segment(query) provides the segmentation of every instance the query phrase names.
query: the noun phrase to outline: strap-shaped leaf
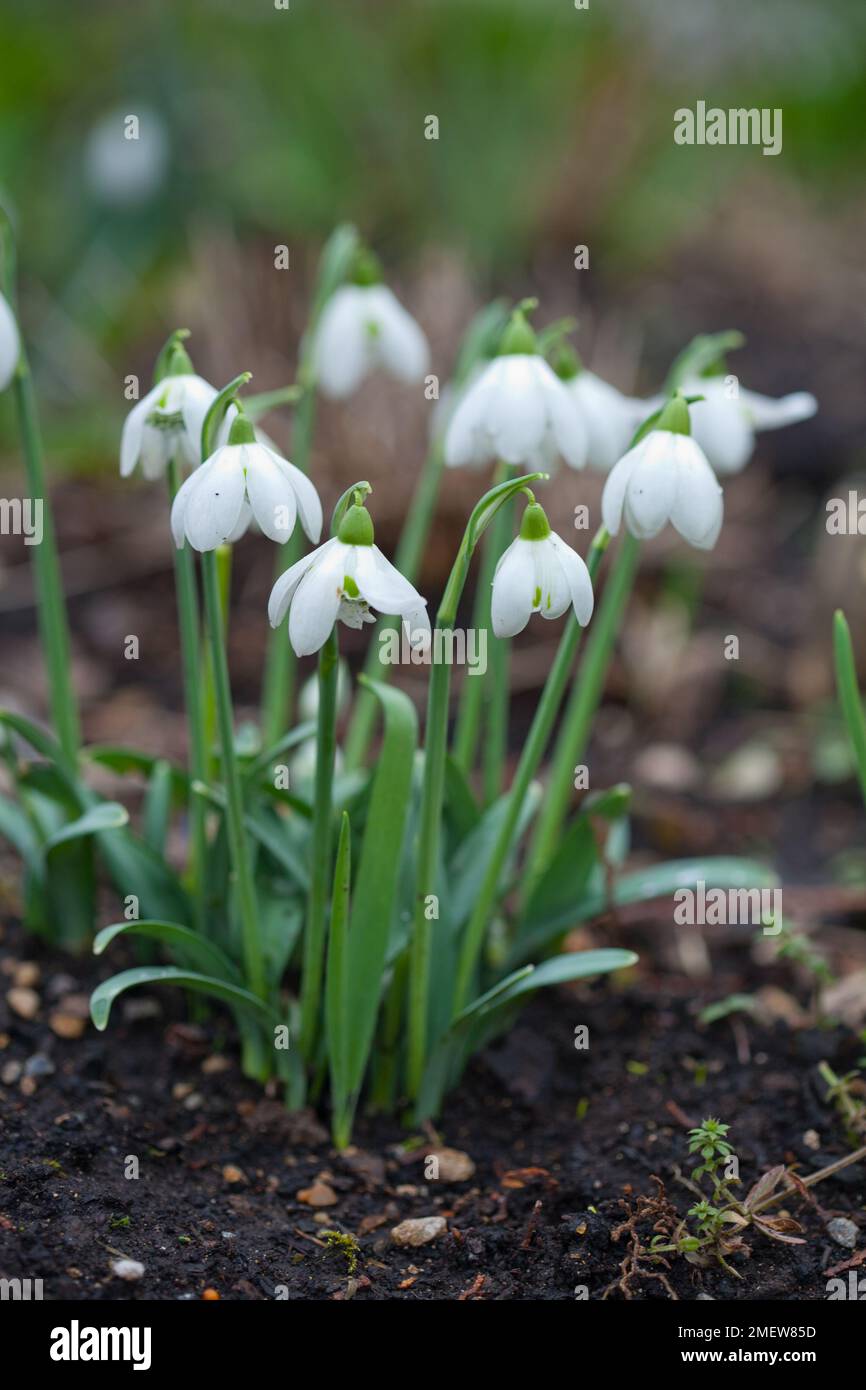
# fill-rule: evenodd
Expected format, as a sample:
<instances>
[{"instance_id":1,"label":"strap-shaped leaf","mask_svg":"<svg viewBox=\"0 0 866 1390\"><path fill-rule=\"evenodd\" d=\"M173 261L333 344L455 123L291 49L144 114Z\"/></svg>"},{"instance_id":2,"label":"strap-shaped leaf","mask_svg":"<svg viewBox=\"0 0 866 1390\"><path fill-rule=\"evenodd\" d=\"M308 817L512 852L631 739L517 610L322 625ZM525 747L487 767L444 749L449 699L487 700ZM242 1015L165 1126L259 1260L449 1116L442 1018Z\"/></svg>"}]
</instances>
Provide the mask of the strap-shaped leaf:
<instances>
[{"instance_id":1,"label":"strap-shaped leaf","mask_svg":"<svg viewBox=\"0 0 866 1390\"><path fill-rule=\"evenodd\" d=\"M236 967L220 948L196 932L175 922L147 919L138 921L114 923L98 931L93 943L93 953L100 956L112 941L123 935L147 938L162 941L183 952L198 967L207 972L215 971L229 980L236 980L239 976Z\"/></svg>"},{"instance_id":2,"label":"strap-shaped leaf","mask_svg":"<svg viewBox=\"0 0 866 1390\"><path fill-rule=\"evenodd\" d=\"M274 1020L272 1012L262 1000L248 991L227 981L171 966L145 966L124 971L101 983L93 992L90 1002L91 1017L97 1029L102 1032L107 1026L113 1002L127 989L150 984L172 984L221 999L238 1008L251 1011L270 1023Z\"/></svg>"},{"instance_id":3,"label":"strap-shaped leaf","mask_svg":"<svg viewBox=\"0 0 866 1390\"><path fill-rule=\"evenodd\" d=\"M348 948L352 999L349 1023L349 1090L355 1093L360 1088L372 1040L378 1010L400 866L400 849L405 831L417 737L417 718L414 706L405 692L362 677L363 682L378 697L384 711L384 736L373 783L359 866L354 887Z\"/></svg>"},{"instance_id":4,"label":"strap-shaped leaf","mask_svg":"<svg viewBox=\"0 0 866 1390\"><path fill-rule=\"evenodd\" d=\"M348 814L343 812L335 865L325 985L325 1011L331 1084L332 1130L336 1145L343 1148L348 1142L351 1128L352 1110L349 1096L351 1020L349 942L349 922L351 875L351 834Z\"/></svg>"},{"instance_id":5,"label":"strap-shaped leaf","mask_svg":"<svg viewBox=\"0 0 866 1390\"><path fill-rule=\"evenodd\" d=\"M66 824L48 839L45 846L46 853L67 842L125 826L129 820L129 814L123 806L115 802L101 802L93 806L77 819Z\"/></svg>"},{"instance_id":6,"label":"strap-shaped leaf","mask_svg":"<svg viewBox=\"0 0 866 1390\"><path fill-rule=\"evenodd\" d=\"M707 888L772 888L778 886L778 876L768 867L753 860L735 857L708 857L665 863L622 876L616 882L611 893L604 887L579 896L574 903L562 906L534 924L532 931L515 944L508 965L516 965L531 955L538 955L563 932L614 907L622 907L666 897L681 889L695 889L698 882L703 882Z\"/></svg>"}]
</instances>

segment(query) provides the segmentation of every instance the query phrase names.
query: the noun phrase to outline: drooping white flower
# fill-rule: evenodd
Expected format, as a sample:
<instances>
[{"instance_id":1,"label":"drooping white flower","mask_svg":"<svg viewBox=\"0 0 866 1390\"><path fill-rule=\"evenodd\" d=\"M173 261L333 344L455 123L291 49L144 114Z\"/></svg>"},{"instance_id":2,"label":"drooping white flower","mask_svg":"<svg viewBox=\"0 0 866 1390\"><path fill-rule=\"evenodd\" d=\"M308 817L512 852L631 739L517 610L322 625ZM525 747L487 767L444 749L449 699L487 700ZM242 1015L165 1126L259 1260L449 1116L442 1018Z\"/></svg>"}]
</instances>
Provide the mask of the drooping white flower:
<instances>
[{"instance_id":1,"label":"drooping white flower","mask_svg":"<svg viewBox=\"0 0 866 1390\"><path fill-rule=\"evenodd\" d=\"M608 472L626 451L637 428L654 408L645 401L628 397L589 370L583 369L564 383L577 404L587 434L587 461L590 467Z\"/></svg>"},{"instance_id":2,"label":"drooping white flower","mask_svg":"<svg viewBox=\"0 0 866 1390\"><path fill-rule=\"evenodd\" d=\"M317 543L322 529L322 507L315 487L302 471L257 440L252 424L241 414L232 421L228 443L222 445L184 481L175 498L171 513L171 529L178 549L186 539L195 550L207 551L236 540L245 532L252 516L267 537L283 544L292 533L298 515L308 538Z\"/></svg>"},{"instance_id":3,"label":"drooping white flower","mask_svg":"<svg viewBox=\"0 0 866 1390\"><path fill-rule=\"evenodd\" d=\"M137 114L131 115L123 108L118 108L104 115L93 128L86 142L84 163L87 180L96 195L107 203L129 205L144 202L155 194L165 179L170 153L168 133L163 119L155 110L139 108Z\"/></svg>"},{"instance_id":4,"label":"drooping white flower","mask_svg":"<svg viewBox=\"0 0 866 1390\"><path fill-rule=\"evenodd\" d=\"M402 617L407 640L416 651L429 646L431 631L425 601L373 543L373 526L365 507L356 503L347 510L336 535L291 567L276 581L269 599L268 612L271 626L278 627L289 612L289 640L298 657L314 653L325 643L337 619L358 630L376 619L371 609Z\"/></svg>"},{"instance_id":5,"label":"drooping white flower","mask_svg":"<svg viewBox=\"0 0 866 1390\"><path fill-rule=\"evenodd\" d=\"M538 612L546 619L557 619L571 606L580 625L586 627L592 614L594 601L592 583L586 565L580 556L550 529L546 515L540 505L532 502L525 510L520 533L499 559L492 584L491 617L494 634L498 637L513 637L525 628L532 613Z\"/></svg>"},{"instance_id":6,"label":"drooping white flower","mask_svg":"<svg viewBox=\"0 0 866 1390\"><path fill-rule=\"evenodd\" d=\"M548 469L559 454L574 468L582 468L586 460L587 434L575 401L549 365L536 351L535 337L521 309L517 309L505 333L499 353L464 391L446 429L445 442L445 463L451 467L468 465L481 466L493 459L528 468Z\"/></svg>"},{"instance_id":7,"label":"drooping white flower","mask_svg":"<svg viewBox=\"0 0 866 1390\"><path fill-rule=\"evenodd\" d=\"M723 476L739 472L748 462L754 450L756 433L798 423L811 417L817 410L817 400L808 392L793 393L777 400L740 388L736 377L727 375L687 379L680 388L687 396L702 395L705 399L693 403L690 408L693 437L703 450L715 471Z\"/></svg>"},{"instance_id":8,"label":"drooping white flower","mask_svg":"<svg viewBox=\"0 0 866 1390\"><path fill-rule=\"evenodd\" d=\"M16 320L11 308L4 296L0 293L0 391L5 390L10 383L15 373L20 355L20 339Z\"/></svg>"},{"instance_id":9,"label":"drooping white flower","mask_svg":"<svg viewBox=\"0 0 866 1390\"><path fill-rule=\"evenodd\" d=\"M343 399L353 393L368 374L379 368L408 383L423 380L429 361L429 349L426 337L414 318L404 309L390 289L380 283L341 285L326 302L316 331L313 347L313 367L318 384L326 396Z\"/></svg>"},{"instance_id":10,"label":"drooping white flower","mask_svg":"<svg viewBox=\"0 0 866 1390\"><path fill-rule=\"evenodd\" d=\"M150 480L157 479L164 474L171 458L175 457L188 467L196 468L200 461L200 438L205 417L218 392L206 381L191 371L166 376L135 405L124 422L121 439L120 466L121 476L128 477L140 463L144 477Z\"/></svg>"},{"instance_id":11,"label":"drooping white flower","mask_svg":"<svg viewBox=\"0 0 866 1390\"><path fill-rule=\"evenodd\" d=\"M617 534L623 519L628 530L637 538L646 539L657 535L668 521L690 544L708 550L716 544L723 518L723 499L722 490L704 453L689 433L689 407L680 395L668 402L655 426L618 461L606 481L602 499L602 514L605 527L613 535Z\"/></svg>"}]
</instances>

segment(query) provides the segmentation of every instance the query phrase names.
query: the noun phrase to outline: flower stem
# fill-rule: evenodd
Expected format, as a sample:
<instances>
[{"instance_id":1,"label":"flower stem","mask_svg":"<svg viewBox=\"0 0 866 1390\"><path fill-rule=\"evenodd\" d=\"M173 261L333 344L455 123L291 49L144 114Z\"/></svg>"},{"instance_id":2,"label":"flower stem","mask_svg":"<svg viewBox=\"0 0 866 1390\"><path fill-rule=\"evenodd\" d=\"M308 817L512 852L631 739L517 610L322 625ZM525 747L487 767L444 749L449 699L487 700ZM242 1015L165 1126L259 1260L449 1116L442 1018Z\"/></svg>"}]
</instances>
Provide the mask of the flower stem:
<instances>
[{"instance_id":1,"label":"flower stem","mask_svg":"<svg viewBox=\"0 0 866 1390\"><path fill-rule=\"evenodd\" d=\"M336 626L319 652L318 665L319 697L317 717L317 743L311 847L312 857L307 924L304 940L301 996L300 1049L305 1058L312 1060L318 1034L321 1002L327 901L331 879L332 801L333 778L336 744L337 683L339 658Z\"/></svg>"},{"instance_id":2,"label":"flower stem","mask_svg":"<svg viewBox=\"0 0 866 1390\"><path fill-rule=\"evenodd\" d=\"M188 736L188 766L191 783L207 780L207 756L200 679L200 627L194 558L191 548L185 543L181 549L173 548L175 582L183 672L184 691ZM202 797L191 791L187 802L190 831L190 878L196 909L198 929L204 932L206 928L204 905L204 876L206 853L205 820L206 807ZM174 500L179 486L180 474L177 459L171 458L167 473L170 502Z\"/></svg>"},{"instance_id":3,"label":"flower stem","mask_svg":"<svg viewBox=\"0 0 866 1390\"><path fill-rule=\"evenodd\" d=\"M72 685L69 629L50 500L46 490L43 451L31 373L23 345L13 383L13 388L31 501L41 503L42 519L42 536L40 544L32 546L39 629L48 679L50 712L58 739L67 756L74 760L80 746L80 731L77 700Z\"/></svg>"},{"instance_id":4,"label":"flower stem","mask_svg":"<svg viewBox=\"0 0 866 1390\"><path fill-rule=\"evenodd\" d=\"M455 761L465 774L469 775L474 767L481 724L482 709L486 693L493 678L493 669L482 679L465 679L461 688L453 751ZM490 644L490 609L494 572L502 550L495 520L482 542L481 559L474 599L472 622L476 631L486 630ZM509 472L506 464L498 463L494 477L494 485L503 481Z\"/></svg>"},{"instance_id":5,"label":"flower stem","mask_svg":"<svg viewBox=\"0 0 866 1390\"><path fill-rule=\"evenodd\" d=\"M443 439L438 435L432 443L417 483L394 559L395 567L411 582L415 582L437 503L444 463ZM377 717L379 703L372 691L365 689L358 694L344 744L344 752L347 769L355 769L363 763ZM389 679L390 668L379 661L380 646L371 642L363 671L381 682ZM401 619L390 617L382 620L377 635L399 627Z\"/></svg>"},{"instance_id":6,"label":"flower stem","mask_svg":"<svg viewBox=\"0 0 866 1390\"><path fill-rule=\"evenodd\" d=\"M490 657L487 675L479 683L485 687L485 718L482 754L483 792L485 804L491 804L501 793L507 750L510 701L509 679L510 675L510 642L507 638L497 639L492 632L492 578L500 557L511 542L513 533L514 499L510 499L500 509L492 524L487 538L490 555L491 576L484 595Z\"/></svg>"},{"instance_id":7,"label":"flower stem","mask_svg":"<svg viewBox=\"0 0 866 1390\"><path fill-rule=\"evenodd\" d=\"M212 551L202 554L202 575L207 625L213 669L226 806L226 819L230 852L236 883L241 923L243 955L248 987L262 998L267 994L263 952L259 934L255 890L243 817L243 801L235 752L232 702L225 641L224 622L216 554Z\"/></svg>"},{"instance_id":8,"label":"flower stem","mask_svg":"<svg viewBox=\"0 0 866 1390\"><path fill-rule=\"evenodd\" d=\"M572 691L550 762L550 776L532 837L522 877L524 902L528 899L533 886L552 858L569 805L574 784L575 768L585 750L594 717L603 692L612 651L633 586L639 558L640 543L626 532L620 544L607 581L598 611L591 625L578 679Z\"/></svg>"},{"instance_id":9,"label":"flower stem","mask_svg":"<svg viewBox=\"0 0 866 1390\"><path fill-rule=\"evenodd\" d=\"M854 753L858 777L863 797L866 802L866 724L864 720L863 705L857 681L855 661L848 623L842 611L838 609L834 616L833 636L837 691L844 718Z\"/></svg>"},{"instance_id":10,"label":"flower stem","mask_svg":"<svg viewBox=\"0 0 866 1390\"><path fill-rule=\"evenodd\" d=\"M501 876L529 787L544 754L580 641L582 632L575 618L570 614L520 757L508 798L506 813L491 854L463 939L459 956L453 1010L455 1017L465 1007L497 895ZM593 541L587 562L590 576L594 581L609 539L607 531L602 528Z\"/></svg>"},{"instance_id":11,"label":"flower stem","mask_svg":"<svg viewBox=\"0 0 866 1390\"><path fill-rule=\"evenodd\" d=\"M286 728L291 726L296 670L294 653L282 630L277 629L270 632L266 658L262 702L263 747L268 748L274 744ZM314 384L308 381L297 404L293 430L291 462L304 472L308 471L314 430L316 401ZM275 579L300 558L303 545L303 537L299 525L284 546L278 550Z\"/></svg>"}]
</instances>

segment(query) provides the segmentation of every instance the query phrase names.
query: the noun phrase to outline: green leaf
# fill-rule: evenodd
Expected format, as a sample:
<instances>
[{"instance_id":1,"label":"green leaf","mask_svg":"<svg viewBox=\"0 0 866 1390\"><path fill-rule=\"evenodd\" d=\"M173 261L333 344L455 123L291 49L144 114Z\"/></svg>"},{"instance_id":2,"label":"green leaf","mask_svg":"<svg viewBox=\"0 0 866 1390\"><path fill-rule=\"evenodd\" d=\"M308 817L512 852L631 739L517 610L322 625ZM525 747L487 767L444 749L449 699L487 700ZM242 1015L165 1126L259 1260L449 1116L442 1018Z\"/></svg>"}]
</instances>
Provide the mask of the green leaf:
<instances>
[{"instance_id":1,"label":"green leaf","mask_svg":"<svg viewBox=\"0 0 866 1390\"><path fill-rule=\"evenodd\" d=\"M503 823L507 819L510 808L510 792L503 795L486 810L475 827L463 841L448 868L445 898L448 906L444 914L454 934L468 920L487 873L491 858L496 849ZM503 866L498 888L501 893L509 880L515 849L538 807L542 792L540 784L533 782L523 803L509 853Z\"/></svg>"},{"instance_id":2,"label":"green leaf","mask_svg":"<svg viewBox=\"0 0 866 1390\"><path fill-rule=\"evenodd\" d=\"M123 806L115 802L99 802L75 820L66 824L49 838L45 845L46 853L69 841L93 835L125 826L129 820L129 814Z\"/></svg>"},{"instance_id":3,"label":"green leaf","mask_svg":"<svg viewBox=\"0 0 866 1390\"><path fill-rule=\"evenodd\" d=\"M355 881L349 938L349 976L353 992L349 1026L349 1088L354 1094L361 1086L377 1018L401 861L400 853L408 812L418 728L415 707L404 692L362 676L359 680L377 696L384 710L384 735L374 778L358 872Z\"/></svg>"},{"instance_id":4,"label":"green leaf","mask_svg":"<svg viewBox=\"0 0 866 1390\"><path fill-rule=\"evenodd\" d=\"M146 778L151 778L158 764L169 766L171 773L172 798L175 806L183 805L189 793L189 777L183 768L163 758L146 754L135 749L119 745L92 745L82 750L82 758L98 764L120 775L136 774Z\"/></svg>"},{"instance_id":5,"label":"green leaf","mask_svg":"<svg viewBox=\"0 0 866 1390\"><path fill-rule=\"evenodd\" d=\"M332 1131L336 1146L343 1149L349 1141L351 1128L352 1108L349 1093L352 1006L350 1000L349 921L351 874L351 834L348 814L343 811L335 865L326 972L325 995L326 1026L331 1083Z\"/></svg>"},{"instance_id":6,"label":"green leaf","mask_svg":"<svg viewBox=\"0 0 866 1390\"><path fill-rule=\"evenodd\" d=\"M465 773L450 753L446 755L444 793L444 803L446 812L452 824L458 842L462 840L474 830L481 818L481 812Z\"/></svg>"},{"instance_id":7,"label":"green leaf","mask_svg":"<svg viewBox=\"0 0 866 1390\"><path fill-rule=\"evenodd\" d=\"M148 919L135 921L115 923L104 928L97 933L93 943L93 953L100 956L110 943L120 935L139 936L164 942L185 953L196 967L206 971L217 971L229 980L238 979L238 971L229 958L216 946L198 933L175 922Z\"/></svg>"},{"instance_id":8,"label":"green leaf","mask_svg":"<svg viewBox=\"0 0 866 1390\"><path fill-rule=\"evenodd\" d=\"M144 919L189 922L192 916L189 900L176 873L171 869L162 857L128 828L99 832L96 837L99 854L105 865L117 891L121 897L135 896Z\"/></svg>"},{"instance_id":9,"label":"green leaf","mask_svg":"<svg viewBox=\"0 0 866 1390\"><path fill-rule=\"evenodd\" d=\"M146 843L159 855L164 855L170 817L172 800L172 773L170 764L166 760L160 759L154 765L146 791L143 809L143 836Z\"/></svg>"},{"instance_id":10,"label":"green leaf","mask_svg":"<svg viewBox=\"0 0 866 1390\"><path fill-rule=\"evenodd\" d=\"M310 883L309 865L294 838L295 831L288 823L286 818L270 813L267 809L256 807L245 814L244 823L252 835L282 868L301 890L306 891Z\"/></svg>"},{"instance_id":11,"label":"green leaf","mask_svg":"<svg viewBox=\"0 0 866 1390\"><path fill-rule=\"evenodd\" d=\"M101 983L93 992L90 1002L91 1017L96 1028L101 1032L106 1028L113 1003L127 989L150 984L172 984L221 999L240 1009L254 1012L270 1024L273 1020L272 1012L262 1000L248 991L227 981L171 966L143 966L122 972Z\"/></svg>"},{"instance_id":12,"label":"green leaf","mask_svg":"<svg viewBox=\"0 0 866 1390\"><path fill-rule=\"evenodd\" d=\"M313 720L302 723L286 734L266 751L258 755L243 768L243 777L252 781L270 773L273 765L282 755L309 739L315 737L317 723Z\"/></svg>"},{"instance_id":13,"label":"green leaf","mask_svg":"<svg viewBox=\"0 0 866 1390\"><path fill-rule=\"evenodd\" d=\"M548 944L570 928L612 909L671 896L681 888L695 889L700 880L708 888L770 888L778 886L778 876L766 866L749 859L733 857L675 860L619 877L610 893L606 887L595 888L572 904L554 911L534 923L531 931L515 945L507 963L515 965L526 959L528 955L541 953Z\"/></svg>"},{"instance_id":14,"label":"green leaf","mask_svg":"<svg viewBox=\"0 0 866 1390\"><path fill-rule=\"evenodd\" d=\"M9 841L32 870L38 873L42 871L42 855L40 843L32 824L23 808L8 798L0 796L0 835Z\"/></svg>"},{"instance_id":15,"label":"green leaf","mask_svg":"<svg viewBox=\"0 0 866 1390\"><path fill-rule=\"evenodd\" d=\"M834 616L834 650L837 690L846 725L854 752L861 792L866 802L866 723L857 680L855 660L848 624L841 610L837 610Z\"/></svg>"}]
</instances>

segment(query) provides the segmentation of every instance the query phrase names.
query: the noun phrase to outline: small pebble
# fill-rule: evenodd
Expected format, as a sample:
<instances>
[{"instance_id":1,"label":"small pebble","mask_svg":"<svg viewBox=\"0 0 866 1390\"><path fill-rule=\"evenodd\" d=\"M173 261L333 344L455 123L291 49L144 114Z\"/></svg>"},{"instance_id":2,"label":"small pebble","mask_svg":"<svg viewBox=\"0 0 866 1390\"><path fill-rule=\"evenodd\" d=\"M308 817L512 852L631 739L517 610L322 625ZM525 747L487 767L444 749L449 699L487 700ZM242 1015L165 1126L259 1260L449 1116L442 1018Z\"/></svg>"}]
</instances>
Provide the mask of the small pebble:
<instances>
[{"instance_id":1,"label":"small pebble","mask_svg":"<svg viewBox=\"0 0 866 1390\"><path fill-rule=\"evenodd\" d=\"M311 1187L298 1191L297 1200L306 1205L317 1207L331 1206L337 1203L338 1198L332 1187L323 1181L316 1181Z\"/></svg>"},{"instance_id":2,"label":"small pebble","mask_svg":"<svg viewBox=\"0 0 866 1390\"><path fill-rule=\"evenodd\" d=\"M847 1249L854 1249L858 1238L858 1228L849 1218L833 1218L826 1226L828 1235L839 1245Z\"/></svg>"},{"instance_id":3,"label":"small pebble","mask_svg":"<svg viewBox=\"0 0 866 1390\"><path fill-rule=\"evenodd\" d=\"M230 1069L231 1063L229 1058L221 1054L212 1054L204 1059L201 1065L202 1072L207 1075L214 1075L222 1073Z\"/></svg>"},{"instance_id":4,"label":"small pebble","mask_svg":"<svg viewBox=\"0 0 866 1390\"><path fill-rule=\"evenodd\" d=\"M52 1061L48 1057L41 1053L37 1053L30 1057L25 1064L25 1076L35 1078L43 1077L52 1075L55 1071L55 1067Z\"/></svg>"},{"instance_id":5,"label":"small pebble","mask_svg":"<svg viewBox=\"0 0 866 1390\"><path fill-rule=\"evenodd\" d=\"M444 1217L438 1216L430 1216L423 1218L405 1220L391 1230L391 1239L396 1245L404 1247L417 1247L428 1243L436 1239L446 1231L447 1223Z\"/></svg>"},{"instance_id":6,"label":"small pebble","mask_svg":"<svg viewBox=\"0 0 866 1390\"><path fill-rule=\"evenodd\" d=\"M6 1085L14 1085L19 1079L22 1073L23 1068L20 1062L12 1060L4 1064L1 1072L0 1070L0 1080Z\"/></svg>"},{"instance_id":7,"label":"small pebble","mask_svg":"<svg viewBox=\"0 0 866 1390\"><path fill-rule=\"evenodd\" d=\"M236 1184L247 1181L245 1175L241 1169L234 1165L228 1164L223 1167L222 1174L224 1181L230 1184Z\"/></svg>"},{"instance_id":8,"label":"small pebble","mask_svg":"<svg viewBox=\"0 0 866 1390\"><path fill-rule=\"evenodd\" d=\"M434 1159L438 1161L438 1178L445 1182L461 1182L469 1179L475 1174L475 1165L472 1159L464 1152L452 1148L444 1147L433 1151L425 1157L425 1176L427 1175L429 1160Z\"/></svg>"},{"instance_id":9,"label":"small pebble","mask_svg":"<svg viewBox=\"0 0 866 1390\"><path fill-rule=\"evenodd\" d=\"M73 1040L80 1038L84 1033L86 1026L86 1021L79 1017L60 1011L55 1011L50 1015L49 1022L52 1031L58 1036L64 1039Z\"/></svg>"},{"instance_id":10,"label":"small pebble","mask_svg":"<svg viewBox=\"0 0 866 1390\"><path fill-rule=\"evenodd\" d=\"M40 970L38 964L32 961L21 961L16 964L13 977L15 986L32 987L36 985L40 978Z\"/></svg>"},{"instance_id":11,"label":"small pebble","mask_svg":"<svg viewBox=\"0 0 866 1390\"><path fill-rule=\"evenodd\" d=\"M145 1272L145 1266L140 1262L129 1259L119 1259L112 1262L111 1268L114 1275L119 1278L128 1282L133 1282L141 1279Z\"/></svg>"},{"instance_id":12,"label":"small pebble","mask_svg":"<svg viewBox=\"0 0 866 1390\"><path fill-rule=\"evenodd\" d=\"M21 986L16 986L9 989L6 996L9 1006L18 1016L28 1020L33 1019L38 1012L40 1005L39 995L32 988Z\"/></svg>"}]
</instances>

